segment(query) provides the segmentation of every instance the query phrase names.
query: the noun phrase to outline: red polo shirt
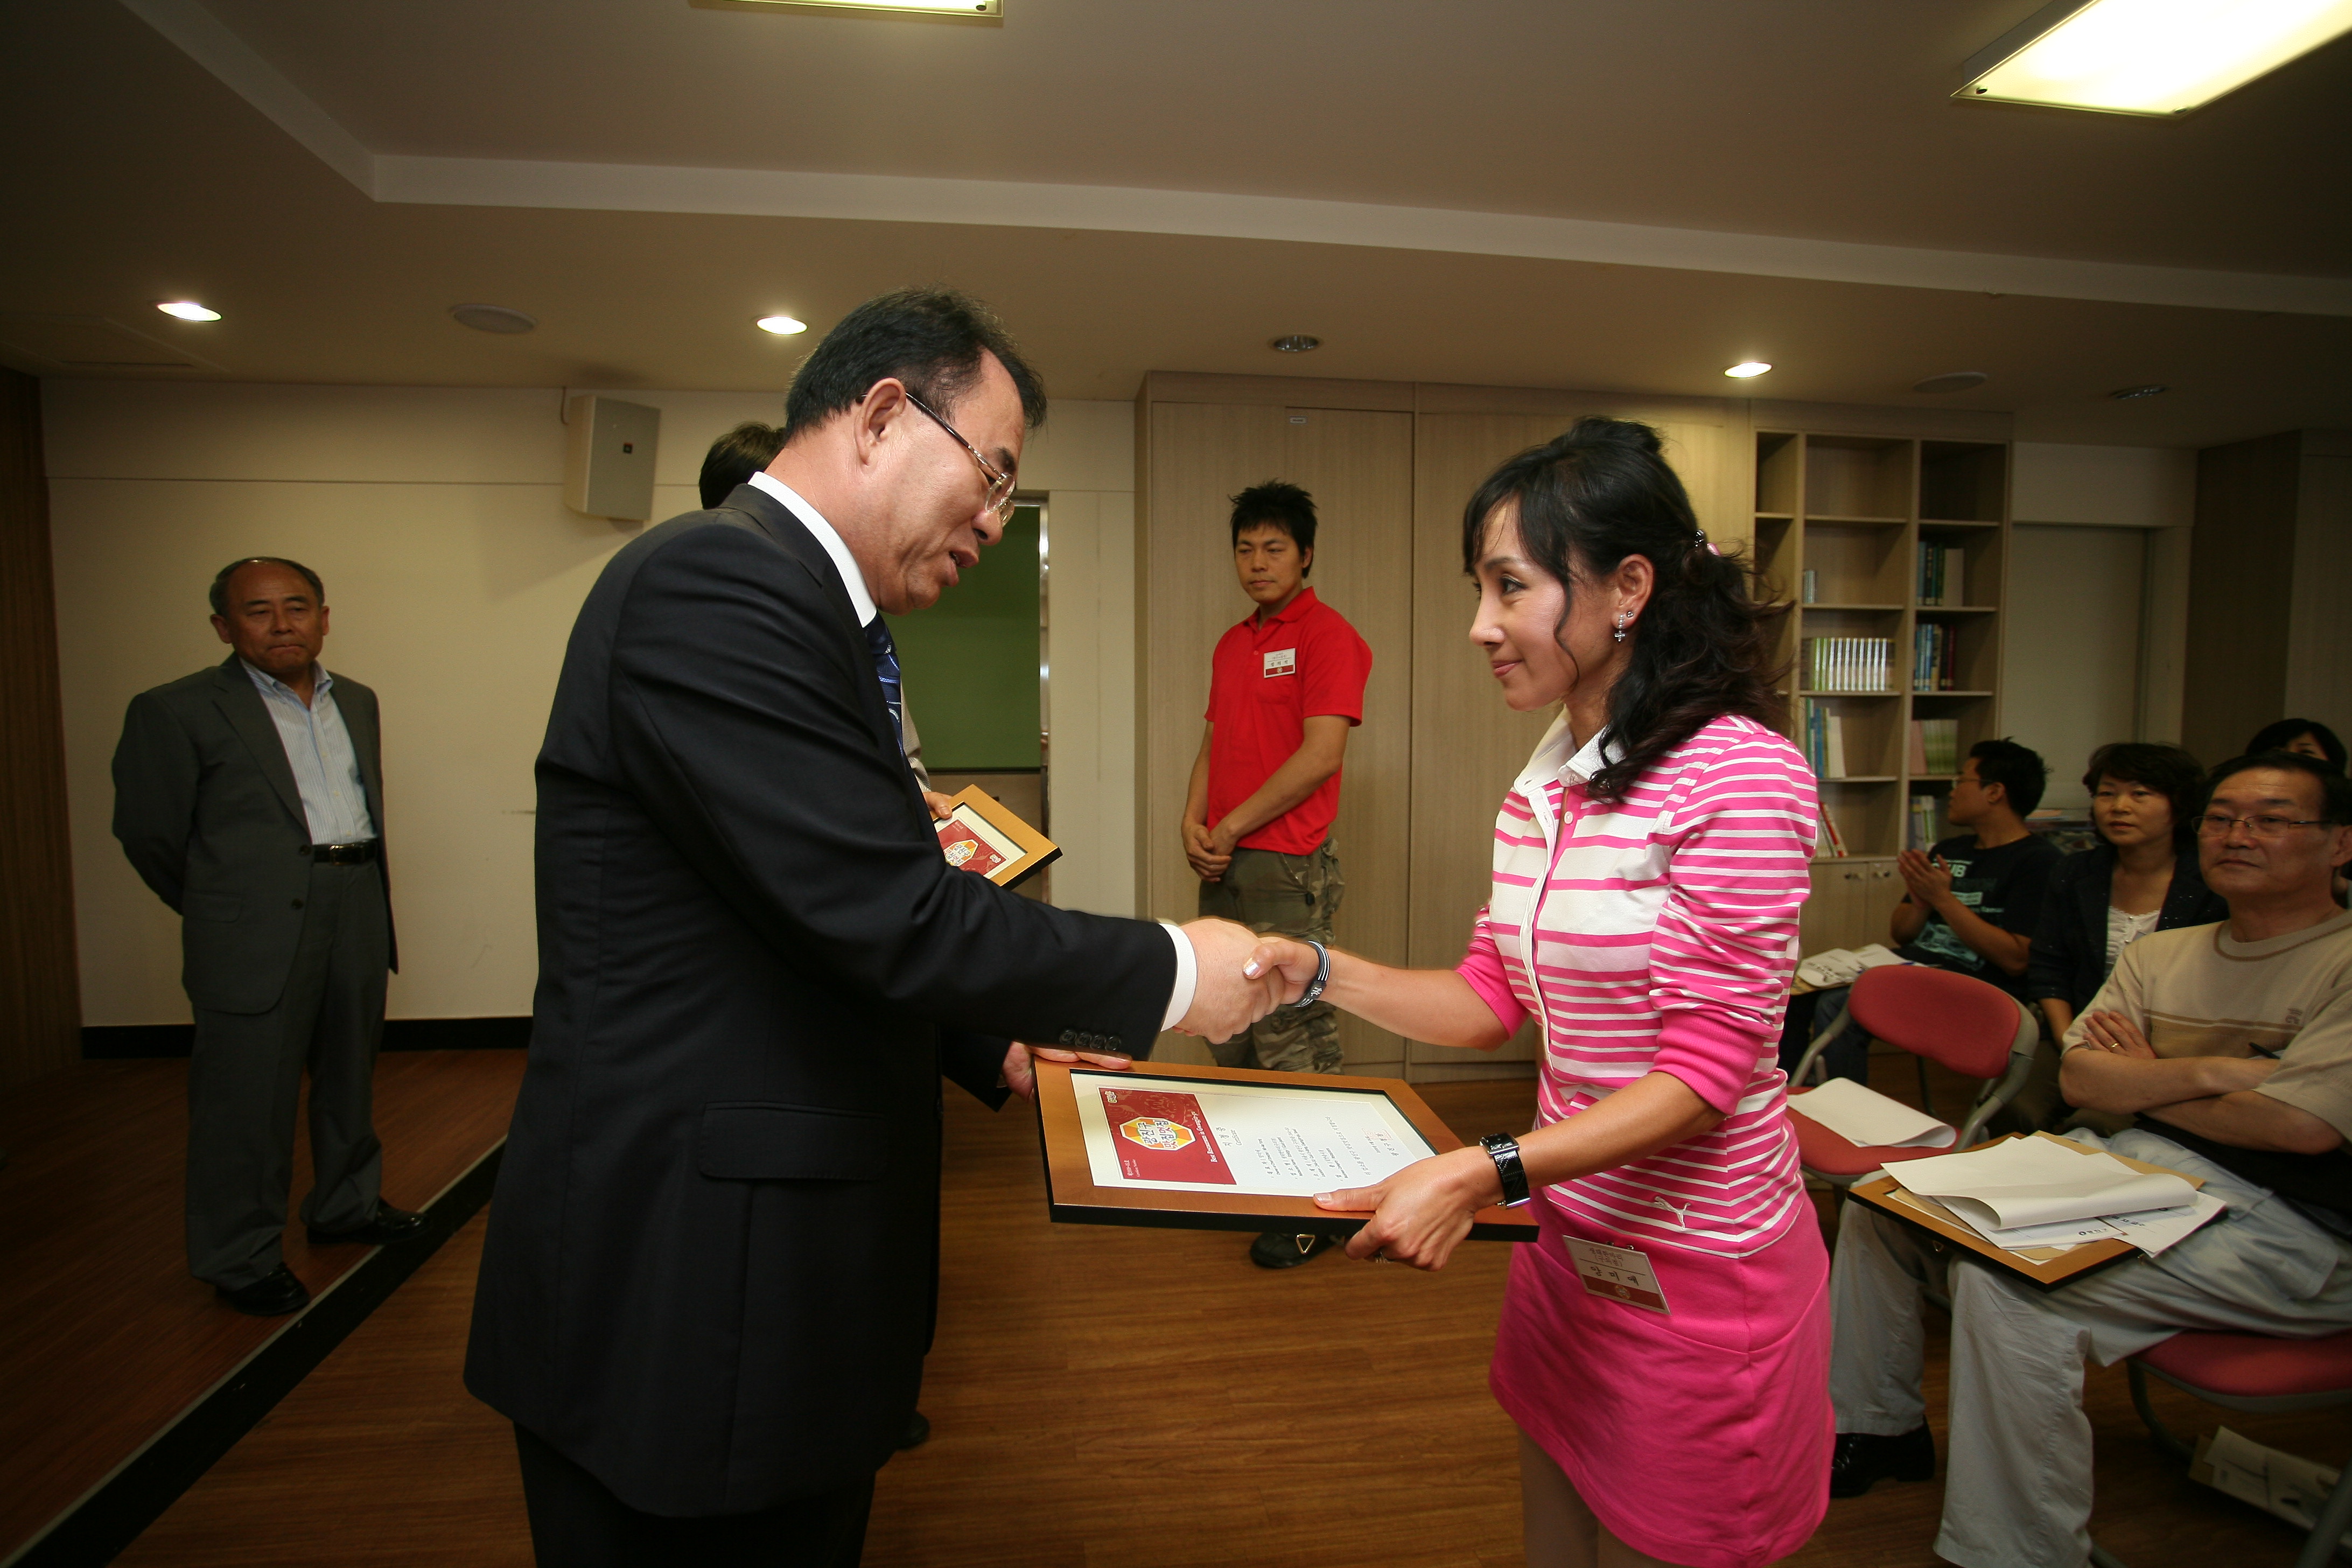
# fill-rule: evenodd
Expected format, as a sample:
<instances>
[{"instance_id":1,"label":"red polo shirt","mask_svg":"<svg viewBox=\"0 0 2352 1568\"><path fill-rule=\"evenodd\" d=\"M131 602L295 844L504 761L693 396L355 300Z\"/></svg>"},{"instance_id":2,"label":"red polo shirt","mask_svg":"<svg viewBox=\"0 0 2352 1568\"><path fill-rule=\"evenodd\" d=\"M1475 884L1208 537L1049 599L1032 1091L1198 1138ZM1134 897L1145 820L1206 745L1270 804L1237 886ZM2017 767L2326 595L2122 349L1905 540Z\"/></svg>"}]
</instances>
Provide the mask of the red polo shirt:
<instances>
[{"instance_id":1,"label":"red polo shirt","mask_svg":"<svg viewBox=\"0 0 2352 1568\"><path fill-rule=\"evenodd\" d=\"M1213 726L1205 815L1210 827L1255 793L1302 744L1307 716L1338 715L1360 724L1363 691L1372 660L1369 647L1350 625L1307 587L1262 626L1255 613L1224 633L1214 648L1208 721ZM1297 855L1310 854L1325 841L1338 809L1341 774L1336 772L1303 802L1238 841L1238 847Z\"/></svg>"}]
</instances>

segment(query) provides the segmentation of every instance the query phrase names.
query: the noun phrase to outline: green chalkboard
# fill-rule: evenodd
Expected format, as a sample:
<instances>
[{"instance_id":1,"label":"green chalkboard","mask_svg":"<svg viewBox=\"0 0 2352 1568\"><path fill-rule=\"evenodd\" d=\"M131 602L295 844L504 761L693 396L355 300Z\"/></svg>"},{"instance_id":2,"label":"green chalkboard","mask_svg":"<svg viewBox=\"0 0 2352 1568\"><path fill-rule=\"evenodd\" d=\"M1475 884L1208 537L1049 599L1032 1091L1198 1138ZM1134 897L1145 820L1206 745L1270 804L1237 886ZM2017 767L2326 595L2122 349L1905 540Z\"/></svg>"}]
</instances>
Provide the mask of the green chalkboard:
<instances>
[{"instance_id":1,"label":"green chalkboard","mask_svg":"<svg viewBox=\"0 0 2352 1568\"><path fill-rule=\"evenodd\" d=\"M1040 683L1041 511L1033 506L1017 508L999 543L982 551L981 562L929 609L888 619L901 667L907 702L921 738L924 764L934 772L1038 768L1042 765Z\"/></svg>"}]
</instances>

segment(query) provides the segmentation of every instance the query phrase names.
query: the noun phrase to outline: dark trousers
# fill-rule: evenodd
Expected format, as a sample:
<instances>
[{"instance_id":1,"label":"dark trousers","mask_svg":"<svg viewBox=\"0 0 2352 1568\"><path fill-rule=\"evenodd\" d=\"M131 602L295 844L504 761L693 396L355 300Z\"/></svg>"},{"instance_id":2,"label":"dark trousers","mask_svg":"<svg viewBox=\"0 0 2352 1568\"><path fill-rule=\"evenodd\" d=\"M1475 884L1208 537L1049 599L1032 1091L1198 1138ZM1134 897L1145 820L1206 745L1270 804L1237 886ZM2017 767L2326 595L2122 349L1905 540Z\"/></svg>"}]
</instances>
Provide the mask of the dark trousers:
<instances>
[{"instance_id":1,"label":"dark trousers","mask_svg":"<svg viewBox=\"0 0 2352 1568\"><path fill-rule=\"evenodd\" d=\"M678 1519L647 1513L628 1506L590 1473L530 1430L517 1425L515 1432L537 1568L854 1568L860 1562L874 1488L872 1479L755 1513Z\"/></svg>"},{"instance_id":2,"label":"dark trousers","mask_svg":"<svg viewBox=\"0 0 2352 1568\"><path fill-rule=\"evenodd\" d=\"M371 863L356 866L312 866L301 934L284 991L271 1010L251 1016L197 1009L190 1073L185 1212L187 1252L193 1274L230 1290L258 1281L279 1267L291 1178L296 1112L304 1071L311 1077L308 1115L315 1184L300 1217L322 1230L354 1229L373 1218L379 1198L382 1151L372 1123L372 1077L382 1037L390 942L380 868Z\"/></svg>"}]
</instances>

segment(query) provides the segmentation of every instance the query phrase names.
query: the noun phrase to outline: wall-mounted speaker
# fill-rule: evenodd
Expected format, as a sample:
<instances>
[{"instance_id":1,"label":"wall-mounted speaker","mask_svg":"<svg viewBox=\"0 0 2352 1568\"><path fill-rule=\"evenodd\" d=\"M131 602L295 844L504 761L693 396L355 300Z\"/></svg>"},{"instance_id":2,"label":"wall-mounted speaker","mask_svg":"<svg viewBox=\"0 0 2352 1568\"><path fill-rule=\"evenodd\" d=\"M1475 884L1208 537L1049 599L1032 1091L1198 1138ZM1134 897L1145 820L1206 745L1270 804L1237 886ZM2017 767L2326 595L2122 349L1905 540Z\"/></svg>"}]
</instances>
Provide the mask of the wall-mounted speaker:
<instances>
[{"instance_id":1,"label":"wall-mounted speaker","mask_svg":"<svg viewBox=\"0 0 2352 1568\"><path fill-rule=\"evenodd\" d=\"M572 397L565 407L568 425L563 501L569 508L587 515L625 521L648 521L652 507L660 409L602 395L583 395Z\"/></svg>"}]
</instances>

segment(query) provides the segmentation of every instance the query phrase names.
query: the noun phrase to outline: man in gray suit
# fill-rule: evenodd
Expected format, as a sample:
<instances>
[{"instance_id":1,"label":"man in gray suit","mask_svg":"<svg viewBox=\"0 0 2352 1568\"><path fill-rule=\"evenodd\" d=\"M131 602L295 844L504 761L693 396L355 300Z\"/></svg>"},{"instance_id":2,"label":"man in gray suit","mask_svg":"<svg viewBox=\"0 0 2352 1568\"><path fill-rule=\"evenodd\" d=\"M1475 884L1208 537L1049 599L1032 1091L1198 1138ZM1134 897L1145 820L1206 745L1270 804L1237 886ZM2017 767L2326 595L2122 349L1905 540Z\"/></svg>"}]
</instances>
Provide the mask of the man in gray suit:
<instances>
[{"instance_id":1,"label":"man in gray suit","mask_svg":"<svg viewBox=\"0 0 2352 1568\"><path fill-rule=\"evenodd\" d=\"M140 694L131 702L112 766L117 795L113 830L141 879L183 918L184 982L195 1018L186 1178L186 1237L191 1270L238 1310L263 1316L296 1311L310 1293L282 1261L297 1100L306 1066L311 1077L309 1116L315 1183L302 1213L312 1245L397 1243L423 1234L423 1220L380 1200L382 1150L372 1125L372 1075L382 1031L388 971L396 965L383 857L380 731L373 691L318 664L330 617L319 575L288 559L247 557L222 569L210 591L215 632L236 650L220 665Z\"/></svg>"}]
</instances>

